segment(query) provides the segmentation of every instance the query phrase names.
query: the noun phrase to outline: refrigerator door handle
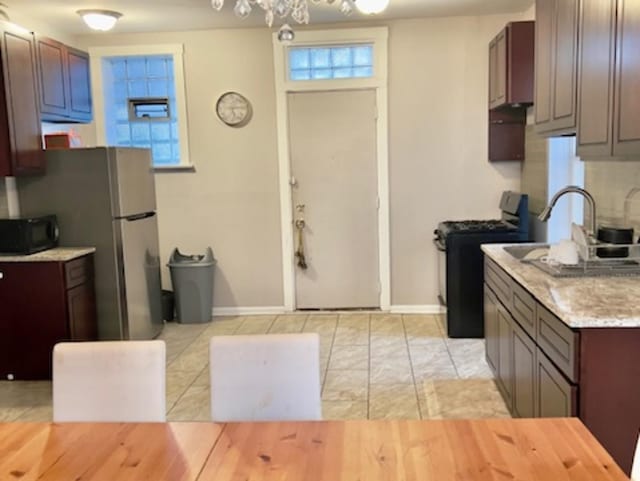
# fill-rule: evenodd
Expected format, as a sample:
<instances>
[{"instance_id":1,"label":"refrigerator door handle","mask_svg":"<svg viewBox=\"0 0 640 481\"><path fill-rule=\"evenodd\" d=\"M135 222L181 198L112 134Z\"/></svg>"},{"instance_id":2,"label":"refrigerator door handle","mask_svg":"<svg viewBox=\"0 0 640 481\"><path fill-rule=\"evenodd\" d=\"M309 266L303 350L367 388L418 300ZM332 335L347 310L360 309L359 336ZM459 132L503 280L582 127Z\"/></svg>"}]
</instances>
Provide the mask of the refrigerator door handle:
<instances>
[{"instance_id":1,"label":"refrigerator door handle","mask_svg":"<svg viewBox=\"0 0 640 481\"><path fill-rule=\"evenodd\" d=\"M140 214L139 214L123 217L116 217L117 220L125 220L131 222L140 220L152 217L156 215L156 213L154 212L148 212Z\"/></svg>"}]
</instances>

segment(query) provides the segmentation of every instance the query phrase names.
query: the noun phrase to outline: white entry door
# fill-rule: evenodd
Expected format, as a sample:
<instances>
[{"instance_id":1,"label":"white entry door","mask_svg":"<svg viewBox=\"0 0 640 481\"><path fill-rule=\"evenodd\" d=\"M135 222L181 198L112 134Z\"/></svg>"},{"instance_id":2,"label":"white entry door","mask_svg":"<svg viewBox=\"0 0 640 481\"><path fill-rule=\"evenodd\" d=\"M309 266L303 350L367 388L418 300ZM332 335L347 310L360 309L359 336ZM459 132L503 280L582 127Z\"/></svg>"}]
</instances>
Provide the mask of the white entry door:
<instances>
[{"instance_id":1,"label":"white entry door","mask_svg":"<svg viewBox=\"0 0 640 481\"><path fill-rule=\"evenodd\" d=\"M290 148L291 156L293 220L304 220L302 239L307 268L296 267L295 284L297 309L375 308L380 306L378 247L378 213L376 127L376 93L372 90L293 93L288 96ZM297 249L300 240L294 224L294 245Z\"/></svg>"}]
</instances>

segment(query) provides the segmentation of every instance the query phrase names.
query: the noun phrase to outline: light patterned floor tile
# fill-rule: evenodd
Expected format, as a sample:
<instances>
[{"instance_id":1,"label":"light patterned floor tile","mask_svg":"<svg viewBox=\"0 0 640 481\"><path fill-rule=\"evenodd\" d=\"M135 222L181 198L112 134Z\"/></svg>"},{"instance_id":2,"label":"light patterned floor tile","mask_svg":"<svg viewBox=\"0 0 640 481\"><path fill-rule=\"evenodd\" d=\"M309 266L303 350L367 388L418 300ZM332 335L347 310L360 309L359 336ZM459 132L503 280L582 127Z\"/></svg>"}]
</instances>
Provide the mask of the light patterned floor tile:
<instances>
[{"instance_id":1,"label":"light patterned floor tile","mask_svg":"<svg viewBox=\"0 0 640 481\"><path fill-rule=\"evenodd\" d=\"M369 419L420 419L420 414L416 392L414 384L389 384L383 385L371 384L370 388L369 409Z\"/></svg>"},{"instance_id":2,"label":"light patterned floor tile","mask_svg":"<svg viewBox=\"0 0 640 481\"><path fill-rule=\"evenodd\" d=\"M423 341L427 341L433 338L443 338L444 334L440 326L440 324L436 315L402 315L406 334L409 343L419 343Z\"/></svg>"},{"instance_id":3,"label":"light patterned floor tile","mask_svg":"<svg viewBox=\"0 0 640 481\"><path fill-rule=\"evenodd\" d=\"M173 406L184 393L194 382L198 376L198 372L194 371L173 371L167 370L166 377L166 404L168 411Z\"/></svg>"},{"instance_id":4,"label":"light patterned floor tile","mask_svg":"<svg viewBox=\"0 0 640 481\"><path fill-rule=\"evenodd\" d=\"M370 330L372 334L388 335L392 334L400 337L404 339L405 334L404 331L404 327L401 315L395 314L373 314L371 317L370 326Z\"/></svg>"},{"instance_id":5,"label":"light patterned floor tile","mask_svg":"<svg viewBox=\"0 0 640 481\"><path fill-rule=\"evenodd\" d=\"M366 345L355 345L351 346L334 346L332 350L329 365L329 369L344 369L367 370L369 367L369 347Z\"/></svg>"},{"instance_id":6,"label":"light patterned floor tile","mask_svg":"<svg viewBox=\"0 0 640 481\"><path fill-rule=\"evenodd\" d=\"M408 357L391 357L383 359L378 358L374 361L372 358L370 369L370 384L404 384L413 383L413 376L410 362Z\"/></svg>"},{"instance_id":7,"label":"light patterned floor tile","mask_svg":"<svg viewBox=\"0 0 640 481\"><path fill-rule=\"evenodd\" d=\"M493 375L491 370L486 362L485 355L485 344L483 339L448 339L447 343L449 351L459 377L462 378L472 378L493 379Z\"/></svg>"},{"instance_id":8,"label":"light patterned floor tile","mask_svg":"<svg viewBox=\"0 0 640 481\"><path fill-rule=\"evenodd\" d=\"M322 314L318 315L310 315L305 324L302 332L315 332L321 334L333 334L336 330L338 319L338 315L328 314Z\"/></svg>"},{"instance_id":9,"label":"light patterned floor tile","mask_svg":"<svg viewBox=\"0 0 640 481\"><path fill-rule=\"evenodd\" d=\"M209 386L210 384L210 375L209 368L205 367L193 382L194 387L195 386Z\"/></svg>"},{"instance_id":10,"label":"light patterned floor tile","mask_svg":"<svg viewBox=\"0 0 640 481\"><path fill-rule=\"evenodd\" d=\"M338 327L348 327L356 329L368 331L369 327L370 315L362 313L351 313L347 314L340 314L338 318Z\"/></svg>"},{"instance_id":11,"label":"light patterned floor tile","mask_svg":"<svg viewBox=\"0 0 640 481\"><path fill-rule=\"evenodd\" d=\"M276 333L280 334L291 333L301 333L308 316L307 314L297 315L284 315L278 316L270 328L268 333Z\"/></svg>"},{"instance_id":12,"label":"light patterned floor tile","mask_svg":"<svg viewBox=\"0 0 640 481\"><path fill-rule=\"evenodd\" d=\"M190 386L171 409L167 416L167 421L208 421L211 419L210 412L210 398L208 386Z\"/></svg>"},{"instance_id":13,"label":"light patterned floor tile","mask_svg":"<svg viewBox=\"0 0 640 481\"><path fill-rule=\"evenodd\" d=\"M320 373L323 386L323 411L326 419L362 419L370 415L377 418L416 417L415 387L412 404L411 388L415 379L421 413L424 418L503 416L509 415L496 389L484 358L483 340L466 340L448 339L443 335L442 316L422 315L396 315L381 313L305 313L276 316L216 317L210 323L200 324L168 323L161 337L167 344L167 406L169 420L209 420L209 394L208 347L211 336L257 333L317 332L320 336ZM51 418L51 382L0 382L0 421L44 421Z\"/></svg>"},{"instance_id":14,"label":"light patterned floor tile","mask_svg":"<svg viewBox=\"0 0 640 481\"><path fill-rule=\"evenodd\" d=\"M366 401L368 396L368 370L328 370L322 395L322 400L333 401L351 401L362 400Z\"/></svg>"},{"instance_id":15,"label":"light patterned floor tile","mask_svg":"<svg viewBox=\"0 0 640 481\"><path fill-rule=\"evenodd\" d=\"M383 336L378 334L372 335L370 340L371 356L372 359L383 359L389 357L395 357L408 356L408 352L407 343L404 337L399 338L393 335Z\"/></svg>"},{"instance_id":16,"label":"light patterned floor tile","mask_svg":"<svg viewBox=\"0 0 640 481\"><path fill-rule=\"evenodd\" d=\"M423 414L428 417L448 419L463 419L501 417L510 417L509 412L493 381L481 379L458 379L456 380L434 380L423 383L418 391L419 400L423 410Z\"/></svg>"},{"instance_id":17,"label":"light patterned floor tile","mask_svg":"<svg viewBox=\"0 0 640 481\"><path fill-rule=\"evenodd\" d=\"M322 401L322 418L325 420L338 420L361 419L366 419L367 415L368 405L366 401Z\"/></svg>"},{"instance_id":18,"label":"light patterned floor tile","mask_svg":"<svg viewBox=\"0 0 640 481\"><path fill-rule=\"evenodd\" d=\"M275 320L275 316L254 316L252 317L246 317L243 322L238 328L235 332L236 335L245 335L266 334L271 326Z\"/></svg>"},{"instance_id":19,"label":"light patterned floor tile","mask_svg":"<svg viewBox=\"0 0 640 481\"><path fill-rule=\"evenodd\" d=\"M369 333L368 328L366 329L358 327L341 327L339 326L336 331L334 341L334 345L369 345Z\"/></svg>"}]
</instances>

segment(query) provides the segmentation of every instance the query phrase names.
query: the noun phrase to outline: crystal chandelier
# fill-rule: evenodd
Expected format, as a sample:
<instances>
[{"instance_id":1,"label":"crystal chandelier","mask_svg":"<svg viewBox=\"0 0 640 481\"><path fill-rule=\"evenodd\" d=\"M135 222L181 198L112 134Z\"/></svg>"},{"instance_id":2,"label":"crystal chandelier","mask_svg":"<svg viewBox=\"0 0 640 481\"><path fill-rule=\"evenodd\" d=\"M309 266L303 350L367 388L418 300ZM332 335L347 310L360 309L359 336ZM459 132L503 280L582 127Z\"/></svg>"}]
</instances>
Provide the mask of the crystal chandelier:
<instances>
[{"instance_id":1,"label":"crystal chandelier","mask_svg":"<svg viewBox=\"0 0 640 481\"><path fill-rule=\"evenodd\" d=\"M268 26L271 27L276 16L284 20L289 17L299 24L308 24L310 19L309 10L309 1L315 4L325 3L330 5L335 3L339 5L340 12L348 16L353 12L355 0L236 0L234 11L237 16L243 19L249 16L254 6L260 7L265 13L265 20ZM224 4L224 0L211 0L212 7L217 10L221 10Z\"/></svg>"}]
</instances>

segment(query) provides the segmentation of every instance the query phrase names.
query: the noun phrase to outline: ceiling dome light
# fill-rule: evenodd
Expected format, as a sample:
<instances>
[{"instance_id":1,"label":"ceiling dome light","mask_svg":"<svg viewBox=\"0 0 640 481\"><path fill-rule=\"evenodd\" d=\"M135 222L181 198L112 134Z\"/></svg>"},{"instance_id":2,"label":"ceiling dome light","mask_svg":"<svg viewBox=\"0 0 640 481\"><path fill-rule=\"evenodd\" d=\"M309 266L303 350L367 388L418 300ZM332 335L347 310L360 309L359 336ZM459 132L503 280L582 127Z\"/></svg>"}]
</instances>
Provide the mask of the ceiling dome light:
<instances>
[{"instance_id":1,"label":"ceiling dome light","mask_svg":"<svg viewBox=\"0 0 640 481\"><path fill-rule=\"evenodd\" d=\"M380 13L386 9L389 3L389 0L356 0L355 4L359 11L365 14L376 14Z\"/></svg>"},{"instance_id":2,"label":"ceiling dome light","mask_svg":"<svg viewBox=\"0 0 640 481\"><path fill-rule=\"evenodd\" d=\"M81 16L84 21L91 29L101 31L107 31L112 29L115 25L117 21L122 15L121 13L108 10L101 10L89 9L87 10L78 10L77 14Z\"/></svg>"}]
</instances>

